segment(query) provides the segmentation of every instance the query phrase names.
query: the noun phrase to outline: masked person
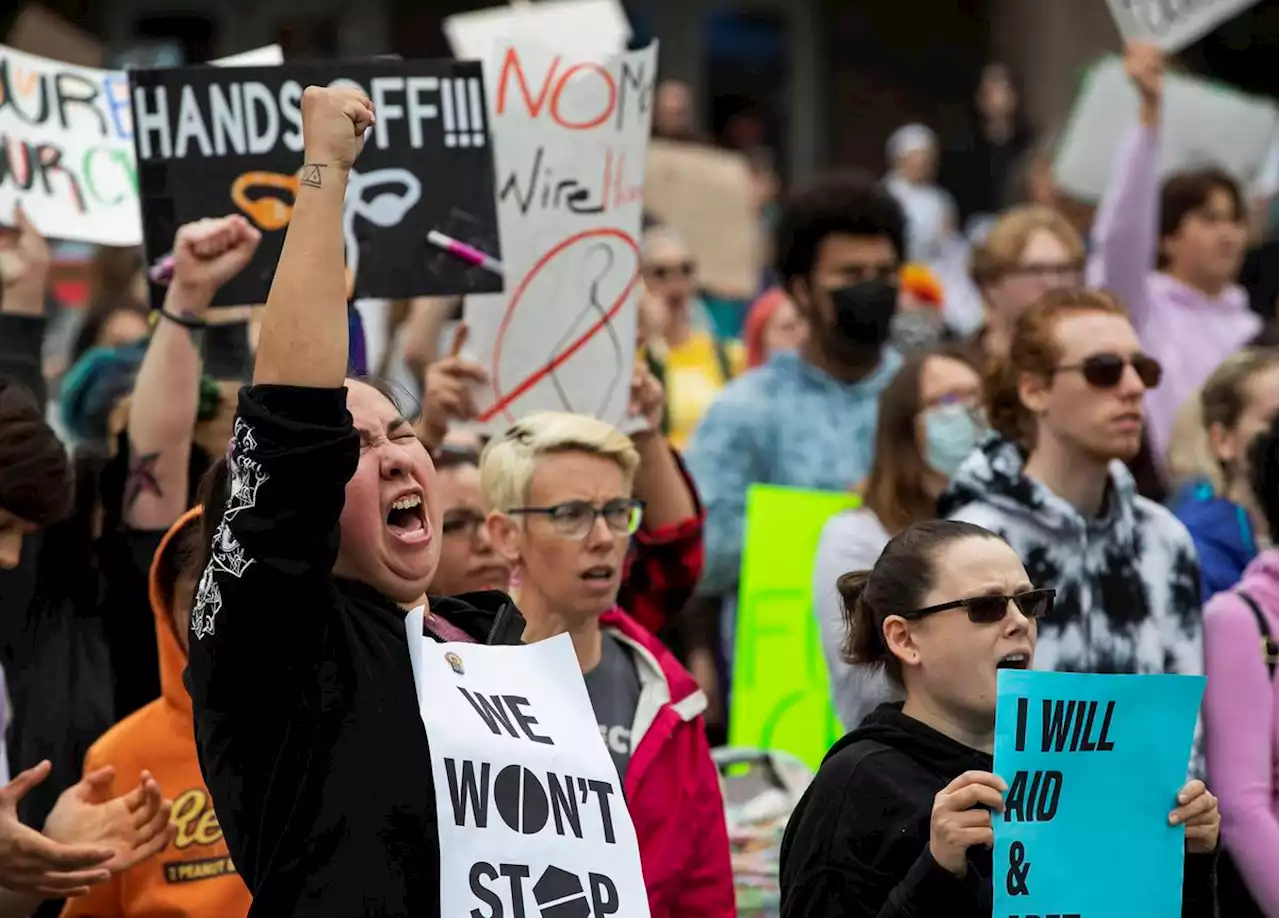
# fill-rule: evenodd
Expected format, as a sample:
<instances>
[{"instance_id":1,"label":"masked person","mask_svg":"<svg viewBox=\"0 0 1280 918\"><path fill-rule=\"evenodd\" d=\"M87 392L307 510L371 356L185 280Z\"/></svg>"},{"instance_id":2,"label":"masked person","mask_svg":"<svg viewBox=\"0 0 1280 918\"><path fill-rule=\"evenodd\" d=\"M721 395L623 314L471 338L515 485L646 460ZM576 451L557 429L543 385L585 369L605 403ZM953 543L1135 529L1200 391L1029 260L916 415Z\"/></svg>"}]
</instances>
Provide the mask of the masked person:
<instances>
[{"instance_id":1,"label":"masked person","mask_svg":"<svg viewBox=\"0 0 1280 918\"><path fill-rule=\"evenodd\" d=\"M981 410L981 377L956 351L927 351L908 359L881 396L873 462L868 478L857 487L862 506L833 516L823 528L813 570L813 608L817 617L836 710L846 729L854 729L872 709L891 696L893 688L876 667L853 667L843 659L844 622L835 585L838 578L849 571L870 569L892 536L915 523L936 517L936 502L952 474L979 443L986 429Z\"/></svg>"},{"instance_id":2,"label":"masked person","mask_svg":"<svg viewBox=\"0 0 1280 918\"><path fill-rule=\"evenodd\" d=\"M1004 809L1005 782L993 772L998 668L1032 666L1039 627L1054 611L1054 590L1036 588L1016 553L996 535L970 523L942 520L917 523L893 537L871 570L846 574L839 583L846 624L845 656L850 662L881 667L903 691L904 701L881 706L832 747L788 823L780 852L781 918L895 918L942 915L958 918L990 918L992 906L992 819ZM1166 790L1173 805L1169 824L1186 826L1186 850L1182 915L1186 918L1214 917L1214 865L1220 819L1216 800L1199 780Z\"/></svg>"},{"instance_id":3,"label":"masked person","mask_svg":"<svg viewBox=\"0 0 1280 918\"><path fill-rule=\"evenodd\" d=\"M438 835L428 739L423 729L405 629L405 609L419 606L438 564L442 523L434 467L411 422L376 388L347 378L348 330L343 270L342 210L347 178L375 116L369 99L354 89L308 87L300 100L305 157L297 197L262 322L252 386L242 391L232 444L206 483L200 546L207 553L192 612L187 685L191 695L199 760L233 861L253 896L250 916L440 916ZM524 623L502 593L483 609L459 600L431 600L426 630L458 632L479 643L519 643Z\"/></svg>"},{"instance_id":4,"label":"masked person","mask_svg":"<svg viewBox=\"0 0 1280 918\"><path fill-rule=\"evenodd\" d=\"M888 345L898 298L898 274L903 255L904 217L895 200L868 178L835 175L801 191L788 201L778 222L776 250L781 283L808 325L809 334L796 353L779 352L766 364L730 382L711 405L691 438L685 458L706 507L706 563L699 591L707 597L734 593L740 565L747 488L754 482L843 492L863 479L870 467L879 396L901 364L901 356Z\"/></svg>"}]
</instances>

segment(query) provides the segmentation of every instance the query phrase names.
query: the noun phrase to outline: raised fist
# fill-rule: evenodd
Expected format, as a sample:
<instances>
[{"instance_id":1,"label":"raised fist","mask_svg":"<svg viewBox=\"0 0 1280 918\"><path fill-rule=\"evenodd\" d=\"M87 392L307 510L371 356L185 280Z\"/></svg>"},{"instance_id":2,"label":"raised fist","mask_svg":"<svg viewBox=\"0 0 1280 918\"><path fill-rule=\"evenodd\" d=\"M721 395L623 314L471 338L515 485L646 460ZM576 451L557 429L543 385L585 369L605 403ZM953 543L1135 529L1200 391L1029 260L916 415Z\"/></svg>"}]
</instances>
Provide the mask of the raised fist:
<instances>
[{"instance_id":1,"label":"raised fist","mask_svg":"<svg viewBox=\"0 0 1280 918\"><path fill-rule=\"evenodd\" d=\"M176 235L174 246L174 270L172 284L200 291L209 298L241 271L251 260L261 240L261 233L242 216L234 215L218 218L206 218L183 225Z\"/></svg>"},{"instance_id":2,"label":"raised fist","mask_svg":"<svg viewBox=\"0 0 1280 918\"><path fill-rule=\"evenodd\" d=\"M375 122L373 104L363 92L347 87L325 88L311 85L305 89L301 101L305 162L301 180L304 185L323 182L325 168L318 169L320 176L315 176L311 166L332 167L344 170L350 169L363 148L365 131Z\"/></svg>"},{"instance_id":3,"label":"raised fist","mask_svg":"<svg viewBox=\"0 0 1280 918\"><path fill-rule=\"evenodd\" d=\"M1158 106L1162 97L1165 60L1163 51L1157 46L1151 43L1135 41L1127 44L1125 52L1125 67L1128 75L1139 92L1144 103L1151 106Z\"/></svg>"}]
</instances>

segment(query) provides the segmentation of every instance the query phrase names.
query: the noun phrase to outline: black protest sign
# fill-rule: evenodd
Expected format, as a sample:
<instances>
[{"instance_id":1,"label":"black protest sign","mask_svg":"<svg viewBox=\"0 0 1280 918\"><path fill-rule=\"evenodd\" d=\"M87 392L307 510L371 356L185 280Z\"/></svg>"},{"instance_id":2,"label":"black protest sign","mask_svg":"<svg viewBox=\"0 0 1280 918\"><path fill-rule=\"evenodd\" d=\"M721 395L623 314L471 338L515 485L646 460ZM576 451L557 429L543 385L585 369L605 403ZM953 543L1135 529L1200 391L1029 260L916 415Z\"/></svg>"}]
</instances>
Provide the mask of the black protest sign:
<instances>
[{"instance_id":1,"label":"black protest sign","mask_svg":"<svg viewBox=\"0 0 1280 918\"><path fill-rule=\"evenodd\" d=\"M369 60L228 69L205 66L130 72L135 142L147 264L154 265L170 253L177 228L191 220L241 213L265 234L252 264L216 295L216 305L262 303L266 299L291 212L303 157L301 95L308 85L355 85L375 103L376 120L349 178L343 228L347 264L355 278L355 296L390 298L496 292L502 289L501 276L429 245L425 238L433 229L500 260L494 193L494 171L481 68L478 62ZM153 306L163 299L163 288L152 286Z\"/></svg>"}]
</instances>

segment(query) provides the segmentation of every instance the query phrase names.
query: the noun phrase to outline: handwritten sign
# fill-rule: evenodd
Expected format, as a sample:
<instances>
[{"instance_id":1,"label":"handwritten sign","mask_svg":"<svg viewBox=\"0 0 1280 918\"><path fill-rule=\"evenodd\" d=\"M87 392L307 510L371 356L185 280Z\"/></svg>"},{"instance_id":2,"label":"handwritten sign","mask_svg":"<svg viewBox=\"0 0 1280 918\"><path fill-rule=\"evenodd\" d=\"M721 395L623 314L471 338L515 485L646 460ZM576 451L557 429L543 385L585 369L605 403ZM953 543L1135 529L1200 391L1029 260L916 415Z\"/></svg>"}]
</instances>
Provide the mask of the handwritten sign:
<instances>
[{"instance_id":1,"label":"handwritten sign","mask_svg":"<svg viewBox=\"0 0 1280 918\"><path fill-rule=\"evenodd\" d=\"M440 644L423 638L421 607L405 618L423 722L429 736L439 829L441 893L440 915L561 915L582 918L648 918L649 911L636 836L618 775L600 734L570 638L566 634L528 646L490 646L458 643Z\"/></svg>"},{"instance_id":2,"label":"handwritten sign","mask_svg":"<svg viewBox=\"0 0 1280 918\"><path fill-rule=\"evenodd\" d=\"M201 67L131 71L140 188L145 220L145 246L149 265L169 253L176 228L189 221L239 211L265 233L263 241L250 267L219 292L215 305L264 302L291 214L303 149L300 103L306 85L356 85L371 97L378 116L349 180L343 226L347 265L353 273L357 297L389 298L501 290L501 277L427 245L426 234L435 228L491 254L499 254L493 195L493 166L480 65L470 61L382 61L292 64L279 67L224 70ZM163 297L163 288L152 287L153 304Z\"/></svg>"},{"instance_id":3,"label":"handwritten sign","mask_svg":"<svg viewBox=\"0 0 1280 918\"><path fill-rule=\"evenodd\" d=\"M0 46L0 223L12 224L14 203L21 202L36 226L50 238L120 246L137 245L142 242L128 77L124 72L76 66ZM244 53L248 55L280 55L277 45Z\"/></svg>"},{"instance_id":4,"label":"handwritten sign","mask_svg":"<svg viewBox=\"0 0 1280 918\"><path fill-rule=\"evenodd\" d=\"M637 298L641 282L639 248L645 163L657 62L656 45L600 63L522 42L503 45L486 70L493 110L498 208L506 283L505 302L496 306L469 300L463 310L475 356L489 373L489 384L475 395L480 422L491 432L500 432L521 416L543 409L585 413L620 426L625 420L635 350Z\"/></svg>"},{"instance_id":5,"label":"handwritten sign","mask_svg":"<svg viewBox=\"0 0 1280 918\"><path fill-rule=\"evenodd\" d=\"M1194 2L1172 3L1167 0L1106 0L1122 36L1127 40L1142 40L1151 42L1171 53L1181 50L1254 4L1257 0L1212 0L1208 2Z\"/></svg>"},{"instance_id":6,"label":"handwritten sign","mask_svg":"<svg viewBox=\"0 0 1280 918\"><path fill-rule=\"evenodd\" d=\"M1135 915L1180 915L1185 828L1169 826L1168 816L1185 781L1204 677L1161 675L1095 675L1002 670L998 674L995 770L1009 785L1003 815L994 815L993 886L995 915L1013 918L1120 918Z\"/></svg>"}]
</instances>

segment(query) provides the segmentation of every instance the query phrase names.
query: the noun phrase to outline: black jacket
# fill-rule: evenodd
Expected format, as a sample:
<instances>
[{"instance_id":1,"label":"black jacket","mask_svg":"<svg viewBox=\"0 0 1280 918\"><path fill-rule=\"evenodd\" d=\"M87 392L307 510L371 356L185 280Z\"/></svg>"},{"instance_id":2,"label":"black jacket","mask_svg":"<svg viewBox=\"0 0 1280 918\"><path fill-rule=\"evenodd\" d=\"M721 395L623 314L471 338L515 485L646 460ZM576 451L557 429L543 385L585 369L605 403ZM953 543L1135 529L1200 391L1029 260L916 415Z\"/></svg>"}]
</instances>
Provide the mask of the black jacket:
<instances>
[{"instance_id":1,"label":"black jacket","mask_svg":"<svg viewBox=\"0 0 1280 918\"><path fill-rule=\"evenodd\" d=\"M780 870L783 918L991 918L991 852L984 848L970 849L968 875L961 880L935 863L928 849L931 809L935 795L966 770L992 771L992 757L959 743L901 712L900 705L882 705L830 749L815 779L789 821L782 844ZM1184 877L1184 918L1213 918L1213 856L1187 856Z\"/></svg>"},{"instance_id":2,"label":"black jacket","mask_svg":"<svg viewBox=\"0 0 1280 918\"><path fill-rule=\"evenodd\" d=\"M345 390L258 386L242 391L231 462L233 484L226 517L193 607L187 684L193 698L198 757L234 862L254 897L251 916L434 917L439 915L439 852L431 763L415 690L402 609L366 585L332 577L346 483L355 470L361 445L345 406ZM431 601L431 610L486 643L519 643L524 622L503 593Z\"/></svg>"}]
</instances>

